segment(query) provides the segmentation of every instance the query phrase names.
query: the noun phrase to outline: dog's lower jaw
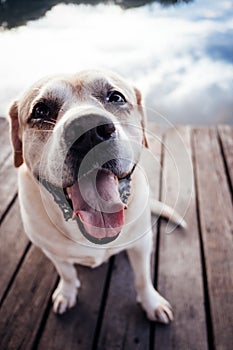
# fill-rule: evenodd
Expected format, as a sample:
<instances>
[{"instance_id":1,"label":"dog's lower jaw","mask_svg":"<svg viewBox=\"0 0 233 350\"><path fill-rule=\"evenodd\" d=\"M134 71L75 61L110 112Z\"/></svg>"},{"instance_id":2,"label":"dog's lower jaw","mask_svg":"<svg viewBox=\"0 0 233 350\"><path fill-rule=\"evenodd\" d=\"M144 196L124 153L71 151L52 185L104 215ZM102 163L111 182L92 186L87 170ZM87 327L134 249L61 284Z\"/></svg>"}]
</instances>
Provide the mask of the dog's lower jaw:
<instances>
[{"instance_id":1,"label":"dog's lower jaw","mask_svg":"<svg viewBox=\"0 0 233 350\"><path fill-rule=\"evenodd\" d=\"M112 242L118 238L121 232L121 231L117 234L114 236L110 237L106 237L100 238L94 237L87 233L80 219L77 217L76 221L77 221L79 228L84 237L89 241L94 244L99 245L104 245Z\"/></svg>"},{"instance_id":2,"label":"dog's lower jaw","mask_svg":"<svg viewBox=\"0 0 233 350\"><path fill-rule=\"evenodd\" d=\"M124 211L127 207L126 203L130 194L130 189L131 175L134 169L134 167L131 172L127 177L119 181L113 173L106 169L101 168L97 173L96 178L91 173L87 176L83 177L84 181L82 184L82 178L72 186L65 189L57 187L53 185L45 179L38 179L50 193L56 203L60 208L66 221L72 218L76 221L83 236L89 241L94 244L101 244L101 245L110 243L117 239L121 231L121 227L124 219ZM89 192L93 185L93 176L96 183L93 189L98 190L97 180L100 178L107 184L112 193L115 193L111 200L117 200L117 208L112 205L106 210L110 210L112 206L113 212L105 213L105 209L101 214L100 210L93 210L82 198L84 194L85 197L85 189L88 183L89 183ZM106 222L107 219L108 225L105 229L101 224L98 231L98 224L92 228L88 223L84 222L82 216L86 217L91 214L93 218ZM86 181L86 180L90 174L90 182ZM84 192L80 192L79 187L80 185ZM86 226L91 228L91 234L86 227ZM97 191L96 196L100 195ZM115 190L111 189L113 186Z\"/></svg>"}]
</instances>

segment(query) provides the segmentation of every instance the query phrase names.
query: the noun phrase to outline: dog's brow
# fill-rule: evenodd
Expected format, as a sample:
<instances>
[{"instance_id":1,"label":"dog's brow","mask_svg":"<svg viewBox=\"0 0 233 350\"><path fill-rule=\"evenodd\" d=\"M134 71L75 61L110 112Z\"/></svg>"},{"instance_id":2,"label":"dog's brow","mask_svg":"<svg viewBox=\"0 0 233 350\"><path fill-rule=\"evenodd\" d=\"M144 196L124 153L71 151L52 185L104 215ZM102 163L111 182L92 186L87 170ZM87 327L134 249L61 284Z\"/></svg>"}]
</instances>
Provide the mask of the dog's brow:
<instances>
[{"instance_id":1,"label":"dog's brow","mask_svg":"<svg viewBox=\"0 0 233 350\"><path fill-rule=\"evenodd\" d=\"M93 81L90 83L90 87L95 91L106 90L111 90L113 87L113 85L111 84L106 80L102 78L103 79L97 79Z\"/></svg>"},{"instance_id":2,"label":"dog's brow","mask_svg":"<svg viewBox=\"0 0 233 350\"><path fill-rule=\"evenodd\" d=\"M60 100L60 101L67 100L71 99L73 95L72 87L70 85L63 81L52 81L52 82L44 87L45 88L41 90L41 96L46 98Z\"/></svg>"}]
</instances>

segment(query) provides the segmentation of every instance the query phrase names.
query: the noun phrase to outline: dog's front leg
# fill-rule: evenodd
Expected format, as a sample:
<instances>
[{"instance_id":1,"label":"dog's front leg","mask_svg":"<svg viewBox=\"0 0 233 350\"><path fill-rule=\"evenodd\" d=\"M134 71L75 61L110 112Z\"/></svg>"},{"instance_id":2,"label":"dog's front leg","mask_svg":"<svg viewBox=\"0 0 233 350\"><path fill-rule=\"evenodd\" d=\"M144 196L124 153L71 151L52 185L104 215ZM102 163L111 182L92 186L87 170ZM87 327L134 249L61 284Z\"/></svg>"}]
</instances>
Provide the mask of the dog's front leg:
<instances>
[{"instance_id":1,"label":"dog's front leg","mask_svg":"<svg viewBox=\"0 0 233 350\"><path fill-rule=\"evenodd\" d=\"M68 309L73 307L76 303L77 293L78 293L78 289L81 285L79 279L78 279L76 270L72 263L65 261L58 260L58 259L45 252L46 254L53 263L60 277L59 283L53 294L52 298L53 304L53 309L55 313L61 314L68 310Z\"/></svg>"},{"instance_id":2,"label":"dog's front leg","mask_svg":"<svg viewBox=\"0 0 233 350\"><path fill-rule=\"evenodd\" d=\"M171 307L168 301L161 296L155 289L152 283L151 279L150 262L152 246L152 233L149 233L141 239L131 248L127 250L130 261L132 267L134 272L136 292L137 292L137 301L141 303L143 308L146 312L149 319L153 321L158 321L164 323L168 323L173 320L173 315Z\"/></svg>"}]
</instances>

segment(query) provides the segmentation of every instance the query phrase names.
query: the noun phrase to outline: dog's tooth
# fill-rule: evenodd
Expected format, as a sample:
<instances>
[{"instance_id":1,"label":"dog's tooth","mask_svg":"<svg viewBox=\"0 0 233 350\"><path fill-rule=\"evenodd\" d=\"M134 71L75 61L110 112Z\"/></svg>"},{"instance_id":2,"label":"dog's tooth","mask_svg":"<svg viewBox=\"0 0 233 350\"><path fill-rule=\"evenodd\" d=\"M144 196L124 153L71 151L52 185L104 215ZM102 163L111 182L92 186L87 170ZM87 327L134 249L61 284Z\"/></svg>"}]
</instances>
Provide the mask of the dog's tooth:
<instances>
[{"instance_id":1,"label":"dog's tooth","mask_svg":"<svg viewBox=\"0 0 233 350\"><path fill-rule=\"evenodd\" d=\"M73 212L72 219L72 220L76 220L77 216L75 212Z\"/></svg>"},{"instance_id":2,"label":"dog's tooth","mask_svg":"<svg viewBox=\"0 0 233 350\"><path fill-rule=\"evenodd\" d=\"M69 188L68 186L66 189L67 194L70 200L71 198L72 200L71 190L70 186Z\"/></svg>"}]
</instances>

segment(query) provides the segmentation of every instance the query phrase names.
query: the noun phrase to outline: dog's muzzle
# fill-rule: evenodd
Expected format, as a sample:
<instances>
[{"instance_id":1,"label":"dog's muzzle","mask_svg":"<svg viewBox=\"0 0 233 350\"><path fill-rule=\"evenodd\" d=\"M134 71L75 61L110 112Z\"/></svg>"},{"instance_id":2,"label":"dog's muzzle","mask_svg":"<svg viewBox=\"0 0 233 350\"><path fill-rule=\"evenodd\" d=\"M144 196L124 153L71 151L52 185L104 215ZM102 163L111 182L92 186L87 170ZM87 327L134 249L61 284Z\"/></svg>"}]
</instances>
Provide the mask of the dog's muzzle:
<instances>
[{"instance_id":1,"label":"dog's muzzle","mask_svg":"<svg viewBox=\"0 0 233 350\"><path fill-rule=\"evenodd\" d=\"M55 200L62 210L66 219L72 218L77 221L84 236L92 242L102 244L110 242L117 238L124 224L124 211L127 207L127 202L130 192L130 176L133 170L132 154L126 141L119 138L116 126L111 119L104 116L89 114L81 117L68 120L64 126L61 137L63 148L63 160L60 165L54 171L62 168L62 186L53 186L51 182L44 179L42 181L46 188L52 193ZM56 157L60 157L58 151ZM53 144L52 153L55 148ZM64 157L64 146L66 150Z\"/></svg>"}]
</instances>

